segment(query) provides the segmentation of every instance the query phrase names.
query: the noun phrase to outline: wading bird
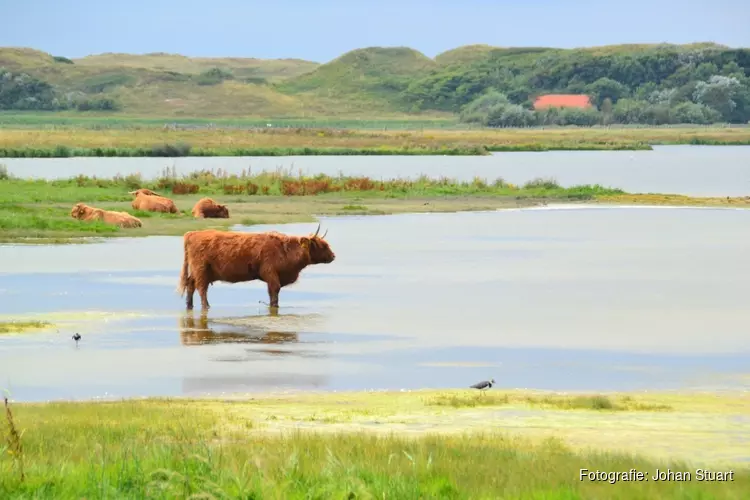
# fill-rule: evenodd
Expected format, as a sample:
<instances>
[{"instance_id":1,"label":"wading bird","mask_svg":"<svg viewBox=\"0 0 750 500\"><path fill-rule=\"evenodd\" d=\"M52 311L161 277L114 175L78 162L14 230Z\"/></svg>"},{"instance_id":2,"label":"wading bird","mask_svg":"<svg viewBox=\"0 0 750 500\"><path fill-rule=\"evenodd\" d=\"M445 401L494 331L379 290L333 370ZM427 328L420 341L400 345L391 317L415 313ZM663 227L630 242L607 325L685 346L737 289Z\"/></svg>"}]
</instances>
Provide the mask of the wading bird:
<instances>
[{"instance_id":1,"label":"wading bird","mask_svg":"<svg viewBox=\"0 0 750 500\"><path fill-rule=\"evenodd\" d=\"M78 347L78 343L81 338L80 334L79 333L75 333L72 337L72 338L76 343L76 347Z\"/></svg>"},{"instance_id":2,"label":"wading bird","mask_svg":"<svg viewBox=\"0 0 750 500\"><path fill-rule=\"evenodd\" d=\"M473 388L481 390L486 390L492 387L492 386L495 382L494 378L493 378L488 381L482 381L477 383L470 386L470 388Z\"/></svg>"}]
</instances>

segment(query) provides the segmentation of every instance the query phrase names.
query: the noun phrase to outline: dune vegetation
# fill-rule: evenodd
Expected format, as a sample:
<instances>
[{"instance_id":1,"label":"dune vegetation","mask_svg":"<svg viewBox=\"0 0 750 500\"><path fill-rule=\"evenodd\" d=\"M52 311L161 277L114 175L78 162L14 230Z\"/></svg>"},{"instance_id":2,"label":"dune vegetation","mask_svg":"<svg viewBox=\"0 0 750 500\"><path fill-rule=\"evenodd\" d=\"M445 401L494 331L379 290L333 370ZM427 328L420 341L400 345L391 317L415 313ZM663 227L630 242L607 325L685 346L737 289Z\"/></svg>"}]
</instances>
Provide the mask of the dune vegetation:
<instances>
[{"instance_id":1,"label":"dune vegetation","mask_svg":"<svg viewBox=\"0 0 750 500\"><path fill-rule=\"evenodd\" d=\"M566 436L585 429L616 438L616 414L636 411L644 415L640 436L630 436L633 446L650 439L652 447L637 454L612 442L594 448L561 438L560 428L551 434L539 428L524 433L489 425L486 414L470 415L463 408L432 408L435 397L460 397L480 401L487 397L463 390L401 393L316 394L284 396L262 396L225 400L146 400L113 402L25 404L7 402L0 429L4 438L0 453L0 497L5 498L296 498L661 498L743 498L750 487L750 470L737 463L717 461L702 444L689 436L690 429L674 423L688 415L695 426L696 416L716 421L734 415L748 403L729 395L714 399L708 411L699 396L641 396L619 395L568 396L509 393L484 407L485 412L530 412L526 418L553 423L568 415L576 422L567 426ZM658 470L689 471L691 481L581 480L581 469L609 472L640 471L650 478ZM670 445L693 445L691 459L668 458L654 452ZM699 481L698 468L723 473L724 481ZM460 430L445 424L456 417L478 423ZM426 422L433 430L408 432L409 422ZM540 407L530 402L543 398L552 406ZM714 425L703 432L724 433ZM582 406L569 401L590 401Z\"/></svg>"},{"instance_id":2,"label":"dune vegetation","mask_svg":"<svg viewBox=\"0 0 750 500\"><path fill-rule=\"evenodd\" d=\"M450 50L432 59L409 47L369 47L352 50L324 64L294 59L263 60L252 58L190 58L175 54L101 54L75 59L27 48L0 48L0 63L6 83L0 86L0 109L28 112L38 111L173 118L188 117L212 118L235 117L314 119L335 117L359 120L420 118L461 120L485 126L516 127L561 125L626 124L695 124L724 123L747 124L750 119L750 49L735 49L712 43L686 44L638 44L569 49L538 47L512 47L466 46ZM591 104L589 108L546 111L532 109L537 96L552 93L589 95ZM484 102L490 94L504 96L505 101Z\"/></svg>"}]
</instances>

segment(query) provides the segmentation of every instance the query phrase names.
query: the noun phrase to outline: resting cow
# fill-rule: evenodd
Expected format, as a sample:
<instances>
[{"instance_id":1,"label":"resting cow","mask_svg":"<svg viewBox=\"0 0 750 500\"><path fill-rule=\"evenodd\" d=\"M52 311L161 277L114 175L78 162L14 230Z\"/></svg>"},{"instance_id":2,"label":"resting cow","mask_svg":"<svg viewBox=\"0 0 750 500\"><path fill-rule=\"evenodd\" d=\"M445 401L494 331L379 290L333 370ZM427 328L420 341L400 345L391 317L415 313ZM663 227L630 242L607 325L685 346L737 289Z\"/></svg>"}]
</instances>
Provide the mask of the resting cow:
<instances>
[{"instance_id":1,"label":"resting cow","mask_svg":"<svg viewBox=\"0 0 750 500\"><path fill-rule=\"evenodd\" d=\"M178 211L174 202L168 198L153 194L146 194L145 192L153 193L152 191L146 190L138 190L130 193L131 194L135 194L136 196L131 205L133 209L147 211L169 213L177 213Z\"/></svg>"},{"instance_id":2,"label":"resting cow","mask_svg":"<svg viewBox=\"0 0 750 500\"><path fill-rule=\"evenodd\" d=\"M192 210L193 217L198 218L229 218L229 213L228 208L224 205L219 204L210 198L201 198L195 205Z\"/></svg>"},{"instance_id":3,"label":"resting cow","mask_svg":"<svg viewBox=\"0 0 750 500\"><path fill-rule=\"evenodd\" d=\"M139 190L129 192L129 194L137 196L139 194L141 194L151 196L159 196L159 197L163 196L151 190L144 188L137 189Z\"/></svg>"},{"instance_id":4,"label":"resting cow","mask_svg":"<svg viewBox=\"0 0 750 500\"><path fill-rule=\"evenodd\" d=\"M101 221L107 224L113 225L124 228L131 228L142 227L142 222L137 218L126 212L122 212L108 211L101 209L88 206L82 203L78 203L71 209L71 217L75 219L86 221Z\"/></svg>"},{"instance_id":5,"label":"resting cow","mask_svg":"<svg viewBox=\"0 0 750 500\"><path fill-rule=\"evenodd\" d=\"M196 289L201 297L202 309L208 310L207 291L210 284L217 281L232 283L244 282L258 279L266 283L271 307L278 307L278 297L281 288L296 282L301 271L309 265L334 262L335 255L323 237L319 236L320 224L315 233L308 237L290 236L276 232L258 233L242 233L213 230L190 231L184 234L184 259L179 283L177 289L181 296L187 292L186 303L187 309L193 309L193 297Z\"/></svg>"}]
</instances>

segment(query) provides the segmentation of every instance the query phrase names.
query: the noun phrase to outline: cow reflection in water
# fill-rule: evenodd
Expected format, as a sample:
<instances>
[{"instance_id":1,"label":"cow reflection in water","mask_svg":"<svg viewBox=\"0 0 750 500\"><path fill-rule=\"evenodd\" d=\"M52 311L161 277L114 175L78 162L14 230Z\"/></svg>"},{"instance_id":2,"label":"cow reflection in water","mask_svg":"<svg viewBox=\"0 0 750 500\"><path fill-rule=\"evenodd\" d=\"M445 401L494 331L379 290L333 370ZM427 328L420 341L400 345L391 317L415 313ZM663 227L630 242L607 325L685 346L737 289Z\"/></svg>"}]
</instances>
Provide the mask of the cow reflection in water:
<instances>
[{"instance_id":1,"label":"cow reflection in water","mask_svg":"<svg viewBox=\"0 0 750 500\"><path fill-rule=\"evenodd\" d=\"M258 331L257 327L234 325L221 325L227 327L226 331L217 331L209 327L207 315L200 315L197 319L190 315L184 315L179 321L181 344L188 346L224 343L276 344L295 343L299 341L297 333L281 332L264 332ZM265 350L264 352L271 354L290 354L292 351L280 350Z\"/></svg>"}]
</instances>

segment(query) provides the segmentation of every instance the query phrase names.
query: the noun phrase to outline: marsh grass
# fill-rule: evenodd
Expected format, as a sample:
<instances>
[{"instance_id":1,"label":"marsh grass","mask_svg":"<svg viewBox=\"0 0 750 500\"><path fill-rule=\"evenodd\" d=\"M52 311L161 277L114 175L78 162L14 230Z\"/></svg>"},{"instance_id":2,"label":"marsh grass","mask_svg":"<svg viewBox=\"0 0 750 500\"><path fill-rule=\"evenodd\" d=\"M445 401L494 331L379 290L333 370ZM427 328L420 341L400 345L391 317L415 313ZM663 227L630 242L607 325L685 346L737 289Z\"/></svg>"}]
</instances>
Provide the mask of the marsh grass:
<instances>
[{"instance_id":1,"label":"marsh grass","mask_svg":"<svg viewBox=\"0 0 750 500\"><path fill-rule=\"evenodd\" d=\"M525 405L534 407L567 410L620 411L669 411L673 409L670 405L658 403L639 401L630 396L620 396L616 400L604 395L543 395L539 396L510 394L493 391L483 392L473 391L465 394L440 394L425 399L425 404L429 406L443 406L455 408L468 408L486 406Z\"/></svg>"},{"instance_id":2,"label":"marsh grass","mask_svg":"<svg viewBox=\"0 0 750 500\"><path fill-rule=\"evenodd\" d=\"M202 401L145 400L108 403L64 403L15 405L2 430L5 444L0 455L0 498L286 498L534 498L557 499L588 498L741 498L750 489L750 470L736 470L733 482L715 483L691 481L677 485L666 482L592 482L579 480L580 469L619 471L689 470L685 464L653 461L638 456L589 451L575 452L556 439L533 441L498 433L483 433L449 436L427 435L416 438L348 433L323 434L297 431L279 435L262 434ZM19 474L19 459L23 464L24 475Z\"/></svg>"},{"instance_id":3,"label":"marsh grass","mask_svg":"<svg viewBox=\"0 0 750 500\"><path fill-rule=\"evenodd\" d=\"M133 175L100 178L80 175L73 178L53 180L21 179L10 176L0 182L0 241L14 241L45 237L61 239L78 236L108 237L113 236L181 235L190 230L210 227L223 228L242 222L269 223L313 221L312 214L382 214L409 211L426 211L497 208L502 204L518 204L525 200L549 199L566 200L589 200L600 194L614 195L623 194L622 190L594 185L563 188L552 180L540 180L519 188L498 178L493 183L483 179L461 182L446 178L433 179L423 176L413 180L403 179L379 180L362 177L316 175L306 176L291 169L279 169L254 174L246 170L236 175L220 170L203 170L179 176L174 169L165 168L158 178L149 180ZM141 219L145 227L133 229L121 229L98 222L83 222L70 218L70 207L79 202L113 211L125 211ZM174 199L180 211L174 215L133 210L131 206L132 196L128 192L142 187L147 188ZM190 212L194 203L204 195L229 205L231 218L195 220ZM446 202L426 205L416 199L430 199ZM451 198L473 201L460 203L450 202ZM361 203L352 203L355 198Z\"/></svg>"},{"instance_id":4,"label":"marsh grass","mask_svg":"<svg viewBox=\"0 0 750 500\"><path fill-rule=\"evenodd\" d=\"M697 127L693 128L581 128L442 130L438 129L405 131L320 128L281 128L172 130L146 127L133 127L126 129L111 129L91 130L83 128L23 129L0 129L0 157L141 156L275 156L302 155L482 155L497 151L602 150L648 150L654 144L750 145L750 128Z\"/></svg>"},{"instance_id":5,"label":"marsh grass","mask_svg":"<svg viewBox=\"0 0 750 500\"><path fill-rule=\"evenodd\" d=\"M49 328L51 324L44 321L0 321L0 334L11 333L19 333L34 330L41 330Z\"/></svg>"}]
</instances>

